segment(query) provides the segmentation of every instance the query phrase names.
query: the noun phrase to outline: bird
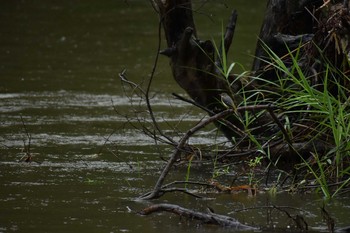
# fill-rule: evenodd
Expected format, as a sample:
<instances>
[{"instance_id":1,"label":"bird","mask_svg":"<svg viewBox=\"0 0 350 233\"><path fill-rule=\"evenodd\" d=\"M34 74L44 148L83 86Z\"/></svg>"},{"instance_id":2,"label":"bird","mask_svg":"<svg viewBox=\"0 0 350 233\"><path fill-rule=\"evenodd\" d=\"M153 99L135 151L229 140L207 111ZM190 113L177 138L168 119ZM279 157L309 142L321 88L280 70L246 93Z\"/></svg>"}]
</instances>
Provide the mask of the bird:
<instances>
[{"instance_id":1,"label":"bird","mask_svg":"<svg viewBox=\"0 0 350 233\"><path fill-rule=\"evenodd\" d=\"M228 109L232 108L232 109L236 110L236 107L234 102L232 98L226 93L222 93L220 94L221 100L222 105L226 107Z\"/></svg>"}]
</instances>

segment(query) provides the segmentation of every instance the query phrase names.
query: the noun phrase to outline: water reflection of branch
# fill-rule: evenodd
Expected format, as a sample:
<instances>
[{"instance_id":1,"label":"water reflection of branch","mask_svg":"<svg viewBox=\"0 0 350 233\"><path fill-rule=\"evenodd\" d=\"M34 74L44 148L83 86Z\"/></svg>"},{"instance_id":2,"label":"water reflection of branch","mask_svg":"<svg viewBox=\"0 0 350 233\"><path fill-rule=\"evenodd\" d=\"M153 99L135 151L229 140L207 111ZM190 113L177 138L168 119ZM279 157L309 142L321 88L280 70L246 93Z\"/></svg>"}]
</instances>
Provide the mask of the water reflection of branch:
<instances>
[{"instance_id":1,"label":"water reflection of branch","mask_svg":"<svg viewBox=\"0 0 350 233\"><path fill-rule=\"evenodd\" d=\"M102 150L106 147L107 143L109 142L113 144L116 150L116 152L115 153L112 149L108 148L107 149L111 154L115 156L118 160L124 163L129 166L130 169L134 169L132 165L127 161L121 158L120 157L118 153L119 149L118 151L118 145L111 141L110 138L117 130L112 130L114 131L110 133L105 139L104 143L101 147L98 153L99 154L101 154Z\"/></svg>"},{"instance_id":2,"label":"water reflection of branch","mask_svg":"<svg viewBox=\"0 0 350 233\"><path fill-rule=\"evenodd\" d=\"M242 212L250 210L265 209L274 209L277 207L274 205L267 205L269 206L264 206L248 207L240 209L237 209L227 214L237 213L238 212ZM285 209L289 209L297 211L308 212L302 209L289 206L278 206L278 208Z\"/></svg>"},{"instance_id":3,"label":"water reflection of branch","mask_svg":"<svg viewBox=\"0 0 350 233\"><path fill-rule=\"evenodd\" d=\"M273 210L273 209L277 210L286 214L288 218L292 219L298 229L302 231L307 230L308 230L308 225L304 218L301 215L297 214L294 216L290 213L287 210L287 209L299 212L309 212L302 209L289 206L280 206L273 205L269 205L265 206L249 207L246 208L235 210L227 214L231 214L251 210L264 209Z\"/></svg>"},{"instance_id":4,"label":"water reflection of branch","mask_svg":"<svg viewBox=\"0 0 350 233\"><path fill-rule=\"evenodd\" d=\"M332 233L334 232L335 222L335 221L326 210L323 202L323 206L321 208L321 214L324 221L326 222L327 226L329 232Z\"/></svg>"},{"instance_id":5,"label":"water reflection of branch","mask_svg":"<svg viewBox=\"0 0 350 233\"><path fill-rule=\"evenodd\" d=\"M300 215L296 214L295 216L292 216L289 212L284 209L281 208L277 206L273 206L274 208L284 213L288 216L288 218L292 219L298 229L302 231L306 230L307 232L308 228L308 225L304 218Z\"/></svg>"},{"instance_id":6,"label":"water reflection of branch","mask_svg":"<svg viewBox=\"0 0 350 233\"><path fill-rule=\"evenodd\" d=\"M24 138L23 141L23 152L25 153L24 156L21 157L18 162L22 162L22 161L26 162L30 162L32 161L31 146L31 135L27 129L26 125L22 116L21 114L20 117L21 121L27 140L28 140L28 144L26 144L26 140Z\"/></svg>"}]
</instances>

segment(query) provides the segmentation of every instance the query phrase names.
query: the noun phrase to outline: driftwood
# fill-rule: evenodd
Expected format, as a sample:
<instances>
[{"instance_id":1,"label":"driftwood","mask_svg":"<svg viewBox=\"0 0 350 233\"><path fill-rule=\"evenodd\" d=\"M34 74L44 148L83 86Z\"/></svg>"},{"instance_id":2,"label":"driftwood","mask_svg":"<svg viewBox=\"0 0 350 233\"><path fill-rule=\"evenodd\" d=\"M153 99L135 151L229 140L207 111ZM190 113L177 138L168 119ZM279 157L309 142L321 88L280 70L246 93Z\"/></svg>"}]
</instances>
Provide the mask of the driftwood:
<instances>
[{"instance_id":1,"label":"driftwood","mask_svg":"<svg viewBox=\"0 0 350 233\"><path fill-rule=\"evenodd\" d=\"M239 221L231 217L225 215L221 215L214 213L209 207L206 213L188 209L177 205L169 204L155 204L144 209L137 213L141 215L148 215L159 212L169 212L188 219L201 221L204 224L208 224L217 225L222 227L231 228L235 230L242 231L256 231L269 232L278 230L280 232L286 231L286 229L277 229L261 228L255 227L240 223ZM302 232L306 231L319 232L312 229L307 222L302 214L299 213L303 211L302 210L287 206L278 206L273 205L269 206L262 206L250 208L245 208L237 211L237 212L244 211L262 209L274 209L285 215L292 220L295 231L297 230ZM347 227L335 229L334 219L331 217L324 207L321 207L321 214L323 219L326 223L329 232L333 232L346 233L350 232L350 227ZM292 210L297 211L297 214L293 214L288 211L288 209Z\"/></svg>"},{"instance_id":2,"label":"driftwood","mask_svg":"<svg viewBox=\"0 0 350 233\"><path fill-rule=\"evenodd\" d=\"M180 206L171 204L155 204L144 209L140 212L138 212L142 215L148 215L153 213L158 212L164 211L173 213L186 218L193 220L198 220L206 224L212 224L232 228L238 230L259 230L257 228L243 224L239 222L235 219L224 215L221 215L210 212L207 213L199 212L184 208Z\"/></svg>"}]
</instances>

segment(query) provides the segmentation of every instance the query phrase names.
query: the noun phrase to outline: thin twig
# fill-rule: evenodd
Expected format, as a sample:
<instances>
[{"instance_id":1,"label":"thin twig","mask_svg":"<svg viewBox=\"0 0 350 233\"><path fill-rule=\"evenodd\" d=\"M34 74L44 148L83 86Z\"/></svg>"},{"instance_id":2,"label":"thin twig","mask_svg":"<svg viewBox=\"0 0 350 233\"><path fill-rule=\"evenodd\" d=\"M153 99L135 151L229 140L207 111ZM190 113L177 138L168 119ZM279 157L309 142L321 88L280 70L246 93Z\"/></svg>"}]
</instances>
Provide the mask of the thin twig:
<instances>
[{"instance_id":1,"label":"thin twig","mask_svg":"<svg viewBox=\"0 0 350 233\"><path fill-rule=\"evenodd\" d=\"M30 162L32 161L31 148L31 135L28 131L25 122L24 124L24 120L22 116L21 114L20 117L22 124L24 130L27 138L28 140L28 144L27 146L25 140L23 140L24 146L25 155L17 162L21 162L22 161L24 157L26 157L25 162Z\"/></svg>"},{"instance_id":2,"label":"thin twig","mask_svg":"<svg viewBox=\"0 0 350 233\"><path fill-rule=\"evenodd\" d=\"M292 146L292 142L287 132L284 127L279 120L271 108L267 108L268 111L275 122L278 126L285 137L286 140L290 146Z\"/></svg>"}]
</instances>

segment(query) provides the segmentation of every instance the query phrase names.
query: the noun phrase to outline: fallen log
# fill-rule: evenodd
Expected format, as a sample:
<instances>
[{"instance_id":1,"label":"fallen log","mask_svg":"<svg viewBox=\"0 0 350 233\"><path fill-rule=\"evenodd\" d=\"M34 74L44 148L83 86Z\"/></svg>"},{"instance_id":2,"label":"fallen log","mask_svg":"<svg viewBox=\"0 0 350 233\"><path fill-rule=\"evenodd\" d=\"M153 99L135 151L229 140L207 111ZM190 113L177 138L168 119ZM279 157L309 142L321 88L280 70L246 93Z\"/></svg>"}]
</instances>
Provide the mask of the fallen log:
<instances>
[{"instance_id":1,"label":"fallen log","mask_svg":"<svg viewBox=\"0 0 350 233\"><path fill-rule=\"evenodd\" d=\"M198 220L205 224L210 224L237 229L238 230L258 230L258 228L240 223L239 221L233 218L223 215L216 214L211 212L205 213L192 210L176 205L170 204L156 204L146 208L139 212L139 214L144 215L149 215L156 212L161 212L163 211L173 213L186 218L194 220Z\"/></svg>"}]
</instances>

